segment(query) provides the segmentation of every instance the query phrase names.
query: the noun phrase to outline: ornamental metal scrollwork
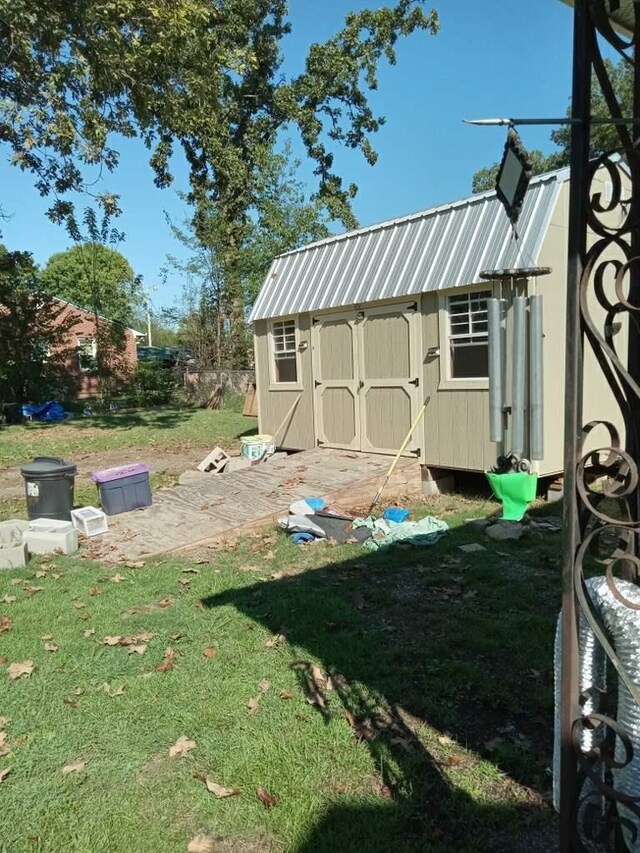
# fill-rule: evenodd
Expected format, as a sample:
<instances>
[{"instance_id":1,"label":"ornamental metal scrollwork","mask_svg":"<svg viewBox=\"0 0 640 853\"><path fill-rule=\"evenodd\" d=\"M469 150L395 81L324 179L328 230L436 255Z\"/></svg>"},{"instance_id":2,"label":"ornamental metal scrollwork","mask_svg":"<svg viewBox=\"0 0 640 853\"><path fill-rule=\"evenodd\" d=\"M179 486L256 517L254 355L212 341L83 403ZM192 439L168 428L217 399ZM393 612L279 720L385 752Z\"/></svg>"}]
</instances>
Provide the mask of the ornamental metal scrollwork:
<instances>
[{"instance_id":1,"label":"ornamental metal scrollwork","mask_svg":"<svg viewBox=\"0 0 640 853\"><path fill-rule=\"evenodd\" d=\"M636 42L640 58L640 2L627 3L635 16L635 33L628 37L613 27L609 14L620 8L620 0L576 0L576 33L582 33L583 44L575 43L574 74L595 75L619 138L619 149L587 161L588 141L574 128L571 142L582 141L582 153L572 152L572 181L582 181L570 216L580 219L582 240L569 247L569 265L578 270L575 295L568 294L567 375L587 385L599 381L608 390L609 410L585 425L567 423L565 476L572 489L566 504L563 621L573 627L575 643L563 645L561 670L564 717L562 735L571 748L563 753L563 783L571 781L573 801L569 811L565 794L563 821L573 821L572 829L561 834L562 851L628 851L640 853L640 401L640 121L624 114L602 55L599 38L617 51L622 61L632 65L636 94L633 102L640 105L640 73L633 67ZM617 690L607 692L602 685L584 683L590 674L588 655L600 655L604 681L615 683ZM584 354L593 354L600 376L584 373ZM573 365L571 335L579 336L585 350L573 348ZM589 124L588 85L582 108ZM579 16L587 10L589 18L580 31ZM574 710L567 728L566 707ZM606 434L606 441L595 441L600 432ZM576 419L580 417L580 404L575 404ZM573 762L567 774L567 754Z\"/></svg>"}]
</instances>

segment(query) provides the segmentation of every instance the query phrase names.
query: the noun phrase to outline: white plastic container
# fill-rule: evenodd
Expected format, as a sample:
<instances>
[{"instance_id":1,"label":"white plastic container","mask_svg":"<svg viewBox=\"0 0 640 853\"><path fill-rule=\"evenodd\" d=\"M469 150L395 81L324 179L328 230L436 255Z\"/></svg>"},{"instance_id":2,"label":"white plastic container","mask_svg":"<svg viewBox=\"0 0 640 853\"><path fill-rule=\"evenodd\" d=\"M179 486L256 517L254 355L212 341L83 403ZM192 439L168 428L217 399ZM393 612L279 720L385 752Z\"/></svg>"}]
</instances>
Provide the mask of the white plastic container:
<instances>
[{"instance_id":1,"label":"white plastic container","mask_svg":"<svg viewBox=\"0 0 640 853\"><path fill-rule=\"evenodd\" d=\"M70 554L78 551L78 533L71 521L66 521L51 519L41 518L30 521L25 537L29 552L33 554L59 553L64 554Z\"/></svg>"},{"instance_id":2,"label":"white plastic container","mask_svg":"<svg viewBox=\"0 0 640 853\"><path fill-rule=\"evenodd\" d=\"M75 529L87 537L98 535L108 531L108 524L106 514L101 510L91 506L76 509L71 511L72 522Z\"/></svg>"},{"instance_id":3,"label":"white plastic container","mask_svg":"<svg viewBox=\"0 0 640 853\"><path fill-rule=\"evenodd\" d=\"M244 438L241 438L241 456L250 460L260 459L264 455L272 455L275 451L275 445L271 435L257 435Z\"/></svg>"}]
</instances>

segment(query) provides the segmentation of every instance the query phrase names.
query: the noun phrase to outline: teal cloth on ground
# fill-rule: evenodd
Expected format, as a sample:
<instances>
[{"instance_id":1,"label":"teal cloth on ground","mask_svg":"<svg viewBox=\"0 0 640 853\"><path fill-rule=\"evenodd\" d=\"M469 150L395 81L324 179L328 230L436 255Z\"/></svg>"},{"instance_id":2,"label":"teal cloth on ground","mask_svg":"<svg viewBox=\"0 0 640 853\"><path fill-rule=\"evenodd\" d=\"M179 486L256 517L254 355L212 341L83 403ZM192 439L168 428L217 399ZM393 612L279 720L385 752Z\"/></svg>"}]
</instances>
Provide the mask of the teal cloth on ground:
<instances>
[{"instance_id":1,"label":"teal cloth on ground","mask_svg":"<svg viewBox=\"0 0 640 853\"><path fill-rule=\"evenodd\" d=\"M371 517L364 519L354 519L353 526L366 526L373 530L373 536L364 542L364 547L370 550L375 550L399 543L421 546L431 545L438 541L449 529L448 525L443 521L431 516L427 516L420 520L396 524L382 519L375 519Z\"/></svg>"},{"instance_id":2,"label":"teal cloth on ground","mask_svg":"<svg viewBox=\"0 0 640 853\"><path fill-rule=\"evenodd\" d=\"M497 473L487 472L486 475L495 496L502 502L503 510L502 517L506 520L518 521L522 519L528 507L529 503L535 500L537 492L537 475L524 472Z\"/></svg>"}]
</instances>

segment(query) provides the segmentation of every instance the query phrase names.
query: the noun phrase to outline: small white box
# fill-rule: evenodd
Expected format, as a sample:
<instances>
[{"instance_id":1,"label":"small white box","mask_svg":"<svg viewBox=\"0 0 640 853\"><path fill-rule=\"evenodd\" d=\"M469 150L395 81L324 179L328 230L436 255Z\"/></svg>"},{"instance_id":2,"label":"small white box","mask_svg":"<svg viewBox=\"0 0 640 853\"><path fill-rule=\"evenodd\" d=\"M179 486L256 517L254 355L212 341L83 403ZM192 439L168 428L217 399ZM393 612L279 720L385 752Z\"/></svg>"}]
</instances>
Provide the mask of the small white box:
<instances>
[{"instance_id":1,"label":"small white box","mask_svg":"<svg viewBox=\"0 0 640 853\"><path fill-rule=\"evenodd\" d=\"M85 536L88 537L94 536L108 531L108 524L106 514L101 510L91 506L81 508L71 511L73 526Z\"/></svg>"},{"instance_id":2,"label":"small white box","mask_svg":"<svg viewBox=\"0 0 640 853\"><path fill-rule=\"evenodd\" d=\"M43 554L57 552L64 554L71 554L78 550L78 534L71 522L52 519L41 518L30 521L25 537L29 552L35 554Z\"/></svg>"}]
</instances>

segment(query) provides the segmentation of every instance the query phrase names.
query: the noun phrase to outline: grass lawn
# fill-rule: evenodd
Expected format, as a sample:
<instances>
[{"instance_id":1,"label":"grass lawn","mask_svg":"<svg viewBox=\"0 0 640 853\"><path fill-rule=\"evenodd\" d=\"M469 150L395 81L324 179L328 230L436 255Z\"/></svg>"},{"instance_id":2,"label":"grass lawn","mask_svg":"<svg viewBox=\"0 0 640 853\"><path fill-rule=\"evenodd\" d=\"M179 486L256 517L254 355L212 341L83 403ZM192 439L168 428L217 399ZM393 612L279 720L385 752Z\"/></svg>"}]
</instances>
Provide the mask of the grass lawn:
<instances>
[{"instance_id":1,"label":"grass lawn","mask_svg":"<svg viewBox=\"0 0 640 853\"><path fill-rule=\"evenodd\" d=\"M554 823L549 801L552 728L552 645L559 598L559 534L531 534L516 543L492 543L463 522L480 511L481 502L439 498L427 509L449 519L453 531L436 546L371 554L354 545L294 547L283 535L270 532L193 557L167 558L113 570L77 557L34 560L26 570L0 572L0 850L9 853L172 853L185 850L198 833L216 840L191 849L243 853L270 851L371 853L397 851L460 853L516 849L503 839ZM195 744L182 755L170 756L170 748L183 736ZM10 665L30 661L32 673L12 680ZM457 546L475 540L488 546L486 551L465 553ZM221 799L206 788L218 785L241 792Z\"/></svg>"},{"instance_id":2,"label":"grass lawn","mask_svg":"<svg viewBox=\"0 0 640 853\"><path fill-rule=\"evenodd\" d=\"M189 448L211 448L218 444L229 450L237 450L240 445L240 436L256 431L257 419L244 417L233 409L214 410L175 407L72 419L62 422L49 424L32 422L21 425L0 428L0 468L17 465L38 456L60 456L71 459L96 452L132 449L169 450L173 452Z\"/></svg>"}]
</instances>

